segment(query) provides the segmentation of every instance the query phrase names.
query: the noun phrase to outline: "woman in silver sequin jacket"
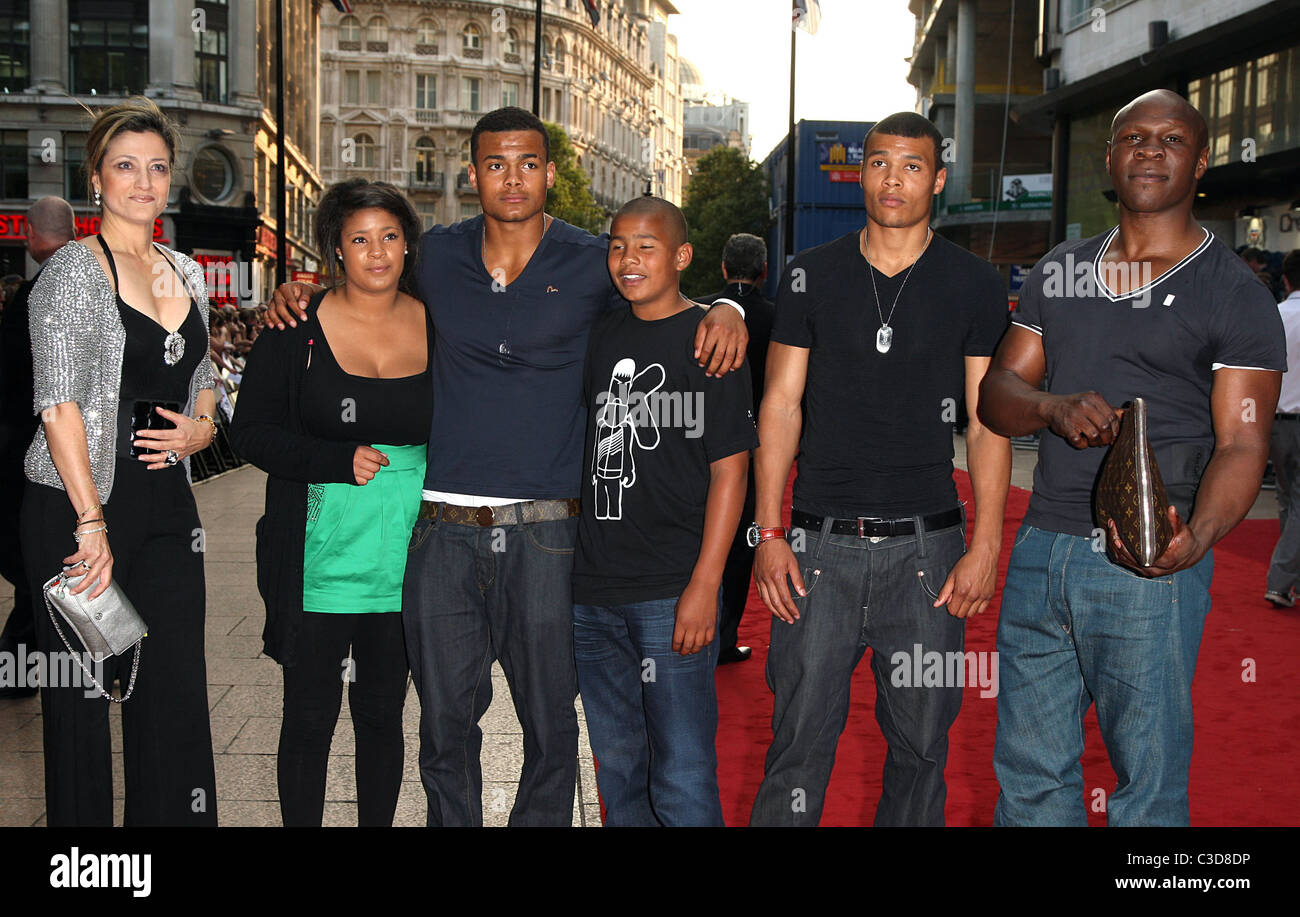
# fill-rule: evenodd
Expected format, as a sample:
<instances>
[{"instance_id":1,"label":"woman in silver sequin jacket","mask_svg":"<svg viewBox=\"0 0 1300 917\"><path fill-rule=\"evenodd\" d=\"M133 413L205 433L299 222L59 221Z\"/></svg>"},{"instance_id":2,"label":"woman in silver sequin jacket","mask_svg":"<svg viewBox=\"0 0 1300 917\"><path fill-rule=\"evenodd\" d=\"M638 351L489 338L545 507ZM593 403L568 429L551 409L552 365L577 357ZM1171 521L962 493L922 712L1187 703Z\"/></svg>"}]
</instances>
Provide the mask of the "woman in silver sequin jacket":
<instances>
[{"instance_id":1,"label":"woman in silver sequin jacket","mask_svg":"<svg viewBox=\"0 0 1300 917\"><path fill-rule=\"evenodd\" d=\"M98 596L114 578L143 617L149 632L141 644L137 674L132 674L132 652L105 660L98 679L108 689L116 675L122 686L135 685L122 717L127 825L216 825L216 800L206 689L203 624L205 609L202 532L188 478L188 456L210 445L215 431L212 366L207 353L207 299L202 271L192 259L152 243L155 221L166 206L179 134L153 102L138 97L100 112L88 136L86 163L90 196L102 212L99 237L68 243L48 261L29 298L36 410L42 422L26 456L27 485L21 510L24 558L35 598L38 647L48 654L64 650L40 587L65 564L86 563L90 571L75 590ZM47 822L52 825L112 825L114 812L108 703L76 677L59 681L43 687ZM47 672L77 671L77 666L49 666Z\"/></svg>"}]
</instances>

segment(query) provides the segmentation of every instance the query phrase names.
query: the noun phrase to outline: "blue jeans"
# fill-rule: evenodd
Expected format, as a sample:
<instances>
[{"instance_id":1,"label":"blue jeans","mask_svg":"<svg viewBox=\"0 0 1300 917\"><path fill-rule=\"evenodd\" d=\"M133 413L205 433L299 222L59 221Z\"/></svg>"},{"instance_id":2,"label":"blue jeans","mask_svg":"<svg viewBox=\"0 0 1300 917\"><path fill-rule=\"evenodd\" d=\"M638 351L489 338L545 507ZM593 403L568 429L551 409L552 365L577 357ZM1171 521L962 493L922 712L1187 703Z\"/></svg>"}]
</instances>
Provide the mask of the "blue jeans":
<instances>
[{"instance_id":1,"label":"blue jeans","mask_svg":"<svg viewBox=\"0 0 1300 917\"><path fill-rule=\"evenodd\" d=\"M409 663L421 704L419 765L428 803L428 825L482 826L481 720L492 698L491 664L500 660L523 732L524 762L509 825L514 826L571 826L576 780L578 728L574 702L577 690L573 656L570 584L577 518L485 528L418 519L412 533L403 588L403 619Z\"/></svg>"},{"instance_id":2,"label":"blue jeans","mask_svg":"<svg viewBox=\"0 0 1300 917\"><path fill-rule=\"evenodd\" d=\"M718 646L717 638L694 655L683 656L671 650L677 601L673 598L609 606L573 605L574 647L579 683L593 753L598 763L597 782L606 811L606 826L723 826L716 772L717 707L714 677Z\"/></svg>"},{"instance_id":3,"label":"blue jeans","mask_svg":"<svg viewBox=\"0 0 1300 917\"><path fill-rule=\"evenodd\" d=\"M773 616L767 681L774 694L773 739L765 760L765 775L752 809L751 826L814 826L819 824L838 740L847 722L852 675L869 645L873 650L871 663L877 691L876 718L889 745L875 825L943 825L946 794L944 775L948 745L947 732L958 714L962 698L962 684L913 684L913 655L961 653L964 642L964 623L933 603L949 572L965 551L962 525L910 535L884 538L876 542L854 536L807 532L807 549L799 559L807 596L793 596L801 616L791 625ZM895 658L908 660L901 671Z\"/></svg>"},{"instance_id":4,"label":"blue jeans","mask_svg":"<svg viewBox=\"0 0 1300 917\"><path fill-rule=\"evenodd\" d=\"M1000 687L994 764L1001 791L993 817L996 825L1087 825L1081 757L1085 749L1083 717L1095 702L1099 725L1117 781L1106 805L1108 825L1188 825L1189 819L1187 787L1193 728L1191 686L1205 618L1209 611L1213 558L1209 553L1196 566L1168 577L1147 579L1111 562L1091 538L1055 533L1023 524L1017 534L1004 587L997 637L1000 667Z\"/></svg>"}]
</instances>

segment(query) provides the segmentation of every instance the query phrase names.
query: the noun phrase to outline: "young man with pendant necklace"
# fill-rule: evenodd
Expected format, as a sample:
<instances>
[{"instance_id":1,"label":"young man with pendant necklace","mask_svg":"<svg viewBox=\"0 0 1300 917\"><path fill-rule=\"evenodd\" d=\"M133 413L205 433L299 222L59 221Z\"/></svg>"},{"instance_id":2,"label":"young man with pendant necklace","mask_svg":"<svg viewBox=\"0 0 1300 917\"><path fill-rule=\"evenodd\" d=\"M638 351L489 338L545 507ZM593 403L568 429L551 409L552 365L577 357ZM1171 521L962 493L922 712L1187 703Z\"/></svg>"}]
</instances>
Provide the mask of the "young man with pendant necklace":
<instances>
[{"instance_id":1,"label":"young man with pendant necklace","mask_svg":"<svg viewBox=\"0 0 1300 917\"><path fill-rule=\"evenodd\" d=\"M928 224L933 198L946 183L939 130L922 116L904 111L881 120L866 137L861 179L868 224L861 230L800 254L788 264L779 288L755 453L756 519L750 530L758 592L774 615L767 672L774 699L773 736L750 824L812 826L820 820L838 739L847 722L851 676L869 646L877 692L876 716L889 747L875 825L943 825L947 732L961 707L962 682L913 678L924 654L962 652L965 618L982 612L994 594L1011 460L1010 444L977 420L978 387L1007 323L1006 288L994 266L932 232ZM965 515L953 481L953 424L963 395L971 418L965 441L977 512L970 550L965 549ZM780 505L797 449L799 463L788 539Z\"/></svg>"},{"instance_id":2,"label":"young man with pendant necklace","mask_svg":"<svg viewBox=\"0 0 1300 917\"><path fill-rule=\"evenodd\" d=\"M556 173L544 124L525 110L507 107L481 117L471 135L469 176L484 214L449 226L435 226L421 237L416 272L417 292L431 313L436 335L433 363L433 410L422 499L409 547L403 591L403 620L409 662L421 705L419 762L431 826L482 825L481 720L492 698L492 661L500 660L524 737L524 764L509 821L510 826L566 826L571 823L577 763L576 674L573 657L571 580L579 507L585 422L582 400L584 360L590 330L603 313L625 306L608 273L607 241L543 212ZM714 376L742 367L747 339L742 313L729 305L709 311L696 329L694 357ZM285 284L277 290L268 324L292 324L313 289L304 284Z\"/></svg>"},{"instance_id":3,"label":"young man with pendant necklace","mask_svg":"<svg viewBox=\"0 0 1300 917\"><path fill-rule=\"evenodd\" d=\"M1105 160L1118 200L1118 226L1091 238L1063 242L1041 259L1027 279L1009 330L982 387L981 413L989 426L1011 436L1042 431L1031 499L1010 559L998 624L1000 683L994 764L1001 791L994 812L995 825L1087 825L1081 759L1084 749L1083 717L1093 703L1117 781L1106 802L1108 825L1189 825L1188 785L1193 729L1191 686L1210 597L1214 546L1248 513L1260 488L1286 356L1284 331L1277 305L1246 265L1192 216L1197 183L1207 168L1209 145L1206 121L1186 99L1163 88L1139 96L1115 114ZM1116 529L1095 527L1091 494L1106 449L1120 431L1119 407L1138 396L1147 402L1147 435L1171 505L1166 509L1174 534L1163 554L1145 568L1120 544Z\"/></svg>"}]
</instances>

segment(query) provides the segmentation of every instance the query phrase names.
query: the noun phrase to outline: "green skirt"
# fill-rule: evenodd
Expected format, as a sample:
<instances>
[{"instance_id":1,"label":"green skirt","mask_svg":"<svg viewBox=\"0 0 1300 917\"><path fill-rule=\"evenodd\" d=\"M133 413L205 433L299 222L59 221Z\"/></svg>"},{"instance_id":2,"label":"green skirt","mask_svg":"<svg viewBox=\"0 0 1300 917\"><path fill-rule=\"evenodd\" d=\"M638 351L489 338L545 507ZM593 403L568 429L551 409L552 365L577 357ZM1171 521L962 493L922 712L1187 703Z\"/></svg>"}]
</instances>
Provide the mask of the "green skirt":
<instances>
[{"instance_id":1,"label":"green skirt","mask_svg":"<svg viewBox=\"0 0 1300 917\"><path fill-rule=\"evenodd\" d=\"M363 486L341 483L309 484L304 552L303 610L321 613L389 613L401 611L402 585L410 535L420 506L426 463L426 445L372 446L388 456L390 464Z\"/></svg>"}]
</instances>

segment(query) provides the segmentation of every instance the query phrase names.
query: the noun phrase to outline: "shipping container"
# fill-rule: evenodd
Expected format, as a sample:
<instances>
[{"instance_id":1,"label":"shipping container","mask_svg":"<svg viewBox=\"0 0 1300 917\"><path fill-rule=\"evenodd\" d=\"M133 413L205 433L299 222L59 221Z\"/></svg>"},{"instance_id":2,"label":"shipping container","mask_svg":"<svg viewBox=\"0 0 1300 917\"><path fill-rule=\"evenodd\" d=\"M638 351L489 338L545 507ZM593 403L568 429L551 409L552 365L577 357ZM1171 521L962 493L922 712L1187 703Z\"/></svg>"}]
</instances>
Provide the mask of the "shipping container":
<instances>
[{"instance_id":1,"label":"shipping container","mask_svg":"<svg viewBox=\"0 0 1300 917\"><path fill-rule=\"evenodd\" d=\"M794 251L798 252L824 243L862 227L865 222L863 195L859 182L864 137L876 122L824 121L802 120L795 125L796 148L794 202ZM765 294L773 297L785 260L785 241L786 161L787 139L783 138L762 164L771 188L770 207L773 224L769 240L769 275Z\"/></svg>"}]
</instances>

